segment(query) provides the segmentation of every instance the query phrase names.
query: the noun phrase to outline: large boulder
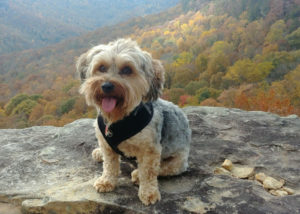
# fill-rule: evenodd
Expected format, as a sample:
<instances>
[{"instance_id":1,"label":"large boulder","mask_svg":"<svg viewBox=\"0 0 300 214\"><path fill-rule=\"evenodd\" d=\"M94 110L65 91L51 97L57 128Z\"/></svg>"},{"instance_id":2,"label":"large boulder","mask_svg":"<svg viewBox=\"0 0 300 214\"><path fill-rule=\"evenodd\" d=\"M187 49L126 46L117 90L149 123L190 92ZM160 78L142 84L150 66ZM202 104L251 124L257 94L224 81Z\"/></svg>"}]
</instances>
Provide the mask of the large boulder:
<instances>
[{"instance_id":1,"label":"large boulder","mask_svg":"<svg viewBox=\"0 0 300 214\"><path fill-rule=\"evenodd\" d=\"M130 174L135 166L134 162L123 160L121 165L122 173L119 179L119 186L111 193L97 193L92 185L96 178L101 175L102 163L98 163L92 160L91 152L97 146L92 119L81 119L62 127L34 127L23 129L12 129L0 130L0 213L49 213L53 214L68 213L186 213L192 212L197 213L300 213L300 120L297 116L281 117L273 114L261 112L248 112L235 109L208 107L189 107L184 109L189 118L192 131L192 140L188 171L179 176L159 178L159 187L161 192L162 200L152 206L143 206L138 197L138 187L132 184L130 180ZM231 160L235 166L254 168L254 173L263 173L278 180L283 179L286 187L294 190L293 195L281 196L274 196L264 189L261 183L255 180L238 178L228 174L214 174L216 168L220 167L225 159Z\"/></svg>"}]
</instances>

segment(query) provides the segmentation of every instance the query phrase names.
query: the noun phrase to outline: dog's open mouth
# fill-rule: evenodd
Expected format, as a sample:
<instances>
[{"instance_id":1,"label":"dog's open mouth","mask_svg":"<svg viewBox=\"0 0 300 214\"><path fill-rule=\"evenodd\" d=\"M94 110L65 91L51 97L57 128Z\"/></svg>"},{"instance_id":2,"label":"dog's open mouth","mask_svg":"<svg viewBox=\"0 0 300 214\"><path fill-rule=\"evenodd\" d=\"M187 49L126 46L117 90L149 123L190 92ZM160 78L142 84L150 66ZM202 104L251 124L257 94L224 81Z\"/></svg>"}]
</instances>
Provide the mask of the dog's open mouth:
<instances>
[{"instance_id":1,"label":"dog's open mouth","mask_svg":"<svg viewBox=\"0 0 300 214\"><path fill-rule=\"evenodd\" d=\"M123 100L124 99L114 96L101 96L101 98L97 100L99 100L98 102L100 106L101 104L102 110L106 113L110 113L114 111L118 106L122 106Z\"/></svg>"},{"instance_id":2,"label":"dog's open mouth","mask_svg":"<svg viewBox=\"0 0 300 214\"><path fill-rule=\"evenodd\" d=\"M101 104L103 111L106 111L104 112L108 113L112 112L115 108L117 104L117 100L118 101L116 97L103 97L102 100Z\"/></svg>"}]
</instances>

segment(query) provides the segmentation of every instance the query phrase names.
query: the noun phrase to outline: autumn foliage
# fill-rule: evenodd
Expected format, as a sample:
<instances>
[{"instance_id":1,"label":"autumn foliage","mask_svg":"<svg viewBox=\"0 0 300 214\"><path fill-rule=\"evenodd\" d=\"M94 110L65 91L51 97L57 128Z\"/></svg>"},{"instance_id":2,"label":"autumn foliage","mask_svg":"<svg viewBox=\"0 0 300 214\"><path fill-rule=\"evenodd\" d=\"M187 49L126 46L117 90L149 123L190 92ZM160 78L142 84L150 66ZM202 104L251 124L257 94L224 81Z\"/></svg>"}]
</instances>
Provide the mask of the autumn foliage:
<instances>
[{"instance_id":1,"label":"autumn foliage","mask_svg":"<svg viewBox=\"0 0 300 214\"><path fill-rule=\"evenodd\" d=\"M182 107L190 105L200 105L219 106L271 112L281 115L300 114L300 24L298 16L300 9L296 0L268 0L264 1L234 0L192 1L181 1L183 10L180 15L176 9L176 17L158 25L151 25L149 20L135 20L131 23L122 24L113 29L123 29L126 33L119 33L117 37L130 37L138 42L144 50L151 52L154 58L161 59L166 69L164 98L177 104ZM74 59L86 50L79 39L75 42L65 43L65 47L55 46L54 48L31 52L24 56L12 66L7 66L6 61L0 58L0 64L12 70L10 74L13 78L3 74L0 78L7 81L1 81L0 88L4 98L0 104L0 127L25 127L35 125L55 125L60 126L79 118L96 116L95 111L85 105L85 101L78 93L79 81L74 80ZM100 41L108 41L111 37L102 30L102 34L93 34ZM24 73L16 72L22 68Z\"/></svg>"}]
</instances>

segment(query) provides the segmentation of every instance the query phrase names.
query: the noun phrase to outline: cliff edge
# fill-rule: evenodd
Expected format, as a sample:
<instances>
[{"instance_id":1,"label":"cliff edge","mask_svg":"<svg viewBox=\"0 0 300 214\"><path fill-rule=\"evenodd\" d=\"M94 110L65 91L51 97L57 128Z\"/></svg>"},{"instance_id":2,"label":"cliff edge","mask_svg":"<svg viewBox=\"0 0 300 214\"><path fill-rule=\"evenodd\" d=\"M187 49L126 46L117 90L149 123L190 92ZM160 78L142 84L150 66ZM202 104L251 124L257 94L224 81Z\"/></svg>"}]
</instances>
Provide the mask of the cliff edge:
<instances>
[{"instance_id":1,"label":"cliff edge","mask_svg":"<svg viewBox=\"0 0 300 214\"><path fill-rule=\"evenodd\" d=\"M52 213L154 213L250 213L300 213L300 118L294 115L287 117L280 117L273 114L261 112L247 112L243 110L212 107L188 107L184 110L188 116L192 130L192 140L188 171L179 176L159 178L159 184L162 200L151 206L144 206L138 199L138 187L132 184L130 180L130 174L134 167L134 163L123 160L121 167L122 172L119 181L119 185L112 193L97 193L92 185L96 178L101 175L102 163L97 163L92 160L91 152L97 146L92 119L81 119L62 127L34 127L23 129L4 129L0 131L0 213ZM262 173L284 183L284 187L293 191L280 196L276 195L254 177L257 173ZM225 159L232 161L233 165L239 168L250 168L252 173L245 177L239 176L220 167Z\"/></svg>"}]
</instances>

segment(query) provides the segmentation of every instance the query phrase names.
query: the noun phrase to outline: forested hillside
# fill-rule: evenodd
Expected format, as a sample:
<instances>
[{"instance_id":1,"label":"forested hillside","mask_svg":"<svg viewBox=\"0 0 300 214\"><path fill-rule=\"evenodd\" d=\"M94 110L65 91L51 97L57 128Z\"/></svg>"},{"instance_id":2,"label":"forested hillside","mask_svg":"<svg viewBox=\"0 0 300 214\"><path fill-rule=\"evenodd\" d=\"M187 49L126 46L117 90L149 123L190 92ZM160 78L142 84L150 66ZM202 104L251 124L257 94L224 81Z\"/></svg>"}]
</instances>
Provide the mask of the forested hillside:
<instances>
[{"instance_id":1,"label":"forested hillside","mask_svg":"<svg viewBox=\"0 0 300 214\"><path fill-rule=\"evenodd\" d=\"M272 112L282 115L295 114L300 115L300 4L299 0L197 0L183 0L180 7L175 8L158 16L139 18L111 27L101 29L88 35L67 41L55 46L35 51L29 51L8 56L0 57L0 65L2 101L0 112L0 127L22 127L36 125L62 125L82 117L95 117L94 110L86 107L84 100L78 93L79 80L74 79L74 64L76 57L93 45L120 37L130 37L136 40L143 48L152 53L153 57L162 59L166 70L166 78L165 89L163 97L181 106L192 105L205 105L235 107L247 110L260 110Z\"/></svg>"},{"instance_id":2,"label":"forested hillside","mask_svg":"<svg viewBox=\"0 0 300 214\"><path fill-rule=\"evenodd\" d=\"M60 0L0 0L0 55L26 49L42 47L47 45L56 43L64 39L76 36L88 31L94 30L102 26L109 25L135 17L159 12L168 8L175 6L178 0L166 0L162 1L156 0L118 0L114 1L106 0L78 0L74 1Z\"/></svg>"}]
</instances>

